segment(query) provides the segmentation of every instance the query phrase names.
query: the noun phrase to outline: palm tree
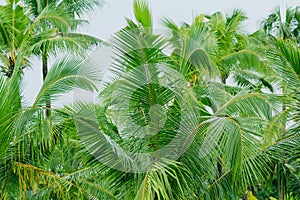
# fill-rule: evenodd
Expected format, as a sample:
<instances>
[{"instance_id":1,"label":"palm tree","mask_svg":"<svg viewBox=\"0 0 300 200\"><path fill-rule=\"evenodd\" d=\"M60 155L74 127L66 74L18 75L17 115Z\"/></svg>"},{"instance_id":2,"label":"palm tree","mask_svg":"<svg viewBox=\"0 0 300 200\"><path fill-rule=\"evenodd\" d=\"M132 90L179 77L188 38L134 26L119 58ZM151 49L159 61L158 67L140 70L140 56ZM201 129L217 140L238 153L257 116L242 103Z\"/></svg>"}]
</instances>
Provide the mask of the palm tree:
<instances>
[{"instance_id":1,"label":"palm tree","mask_svg":"<svg viewBox=\"0 0 300 200\"><path fill-rule=\"evenodd\" d=\"M5 199L9 198L24 197L24 198L32 196L39 199L58 198L70 198L70 194L77 195L79 199L81 195L93 194L84 189L84 185L77 186L79 180L83 180L77 175L77 170L81 170L83 166L88 167L93 167L85 164L90 158L85 152L79 153L84 150L76 136L76 132L70 116L67 111L54 110L51 122L44 117L46 108L42 106L50 95L52 100L58 97L64 93L75 88L79 88L87 90L94 90L98 78L98 74L92 64L80 59L65 58L57 62L51 69L37 97L32 105L24 107L14 103L22 98L19 93L15 92L19 83L19 78L15 72L11 78L1 76L1 113L7 113L0 116L1 125L0 126L1 138L2 142L1 147L0 164L1 182L0 186L1 190L0 197ZM68 156L60 161L66 162L57 164L58 159L57 155ZM71 159L73 156L82 161L72 163ZM84 157L88 160L84 163ZM50 187L50 182L53 187Z\"/></svg>"},{"instance_id":2,"label":"palm tree","mask_svg":"<svg viewBox=\"0 0 300 200\"><path fill-rule=\"evenodd\" d=\"M267 19L263 20L262 25L263 30L269 35L280 38L285 39L291 39L297 41L299 45L300 43L300 7L296 6L295 8L286 8L285 13L281 13L280 8L281 7L276 7L273 12L269 15Z\"/></svg>"},{"instance_id":3,"label":"palm tree","mask_svg":"<svg viewBox=\"0 0 300 200\"><path fill-rule=\"evenodd\" d=\"M277 112L276 107L277 103L275 95L265 94L257 88L224 86L217 82L205 82L199 76L199 81L192 84L190 72L203 74L208 78L214 66L205 50L207 46L201 34L209 32L201 20L194 22L201 25L188 27L188 31L180 29L172 35L180 38L174 46L174 52L170 57L164 54L164 49L168 44L165 40L151 31L151 14L145 3L135 0L135 10L136 22L128 19L128 26L116 33L112 40L112 44L116 54L116 59L112 66L113 70L120 78L111 82L101 94L104 103L103 107L104 111L118 131L110 132L101 126L92 128L85 124L87 120L91 120L88 125L95 124L91 118L81 118L83 139L91 152L109 166L100 171L109 177L109 183L115 187L121 198L130 199L219 199L236 199L248 195L253 188L271 174L272 152L276 148L278 152L283 146L288 146L297 136L289 137L282 140L265 141L266 130L275 120L272 113ZM194 111L181 110L181 96L174 95L174 91L154 83L175 78L156 65L168 67L171 62L170 68L174 69L173 74L181 74L189 86L184 90L188 100L188 105L193 105ZM162 149L173 140L180 129L180 118L189 123L183 125L181 134L185 136L181 141L184 145L177 143L164 153L167 158L168 152L181 151L181 155L175 159L154 159L150 161L139 162L139 156L127 152L151 152ZM163 119L165 115L161 112L152 112L151 108L155 105L161 105L163 110L170 118L165 121L166 127L161 127L158 122L157 127L161 128L158 134L140 137L141 132L139 128L135 128L134 123L139 127L150 126L154 118ZM183 38L188 34L199 34L200 44L196 50L185 44L189 38ZM99 135L96 142L89 139L95 129ZM170 88L178 87L174 81L170 81ZM137 174L130 173L137 169L142 171ZM220 160L222 164L221 171L217 164ZM171 23L167 24L173 28L177 28ZM195 90L199 85L203 90ZM147 14L140 18L142 12ZM147 129L140 129L147 133ZM155 82L150 84L149 80Z\"/></svg>"},{"instance_id":4,"label":"palm tree","mask_svg":"<svg viewBox=\"0 0 300 200\"><path fill-rule=\"evenodd\" d=\"M22 43L24 44L23 39L24 35L23 34L26 30L27 27L30 22L29 17L25 14L24 10L25 9L18 5L14 10L12 3L4 6L1 5L0 9L1 15L1 65L2 71L6 76L11 77L15 67L16 63L17 56ZM26 64L25 63L26 57L22 58L22 65Z\"/></svg>"},{"instance_id":5,"label":"palm tree","mask_svg":"<svg viewBox=\"0 0 300 200\"><path fill-rule=\"evenodd\" d=\"M1 68L1 72L5 74L8 78L12 77L15 71L18 77L20 82L22 75L22 69L28 66L28 60L32 55L37 46L46 38L52 38L55 31L54 27L49 29L45 32L39 32L39 27L41 27L44 21L48 21L59 26L63 26L65 23L64 15L60 15L60 13L50 9L46 9L33 21L26 11L26 7L23 7L20 2L9 1L6 5L0 6L1 18L1 31L0 38L1 51L0 58Z\"/></svg>"},{"instance_id":6,"label":"palm tree","mask_svg":"<svg viewBox=\"0 0 300 200\"><path fill-rule=\"evenodd\" d=\"M197 67L197 69L210 71L211 76L218 76L224 85L231 74L236 84L240 86L251 86L256 87L255 84L264 86L271 89L269 84L264 78L264 74L269 71L268 67L264 61L265 54L265 50L261 45L257 45L256 34L248 36L241 31L241 26L246 17L240 10L234 10L232 15L224 17L219 11L210 16L202 14L195 18L194 22L190 25L185 23L180 27L170 20L166 19L164 22L165 26L171 30L173 35L170 41L174 47L173 55L181 57L190 57L189 62ZM190 78L192 80L200 76L194 74L194 78ZM256 74L258 71L260 75ZM208 21L204 19L209 19Z\"/></svg>"},{"instance_id":7,"label":"palm tree","mask_svg":"<svg viewBox=\"0 0 300 200\"><path fill-rule=\"evenodd\" d=\"M96 6L100 5L102 1L81 1L83 0L75 1L56 1L58 0L50 1L46 0L42 1L30 0L24 0L25 4L28 5L31 12L31 17L34 19L38 19L40 14L50 9L55 11L57 15L64 19L64 24L56 24L51 21L47 20L42 20L43 24L39 27L38 32L46 32L50 29L52 29L52 37L47 37L43 40L40 40L35 46L33 51L35 55L41 56L42 60L42 69L43 81L46 77L48 72L48 59L51 54L57 55L60 51L66 51L71 54L75 54L79 56L86 56L87 51L91 49L100 43L100 40L94 37L84 34L77 33L75 32L79 25L83 23L84 21L75 17L79 17L86 12L92 10ZM45 106L49 108L47 111L47 116L51 115L50 114L51 102L47 101Z\"/></svg>"},{"instance_id":8,"label":"palm tree","mask_svg":"<svg viewBox=\"0 0 300 200\"><path fill-rule=\"evenodd\" d=\"M51 9L55 10L64 20L64 24L57 24L50 21L43 20L43 26L39 27L41 32L45 31L51 28L56 30L53 34L53 38L47 38L43 41L38 44L39 49L35 46L36 54L40 54L42 58L43 68L43 80L46 76L48 71L48 60L49 54L54 53L55 54L60 50L67 50L68 52L80 55L85 54L87 50L98 44L100 40L94 37L87 35L83 34L79 34L75 32L79 25L83 23L84 21L80 19L76 19L77 16L80 17L86 12L92 10L96 6L100 6L102 1L84 1L80 0L76 1L55 1L57 0L50 1L46 1L24 0L25 4L30 8L31 14L34 19L38 19L40 14L46 10Z\"/></svg>"},{"instance_id":9,"label":"palm tree","mask_svg":"<svg viewBox=\"0 0 300 200\"><path fill-rule=\"evenodd\" d=\"M299 114L299 110L297 108L299 105L299 95L298 91L299 83L299 77L300 73L299 66L300 51L298 46L296 42L283 40L284 39L276 39L272 41L270 50L268 56L271 62L274 69L279 76L282 90L282 95L287 99L283 102L281 107L282 111L279 115L277 121L280 123L276 126L279 128L276 132L277 139L286 138L288 134L289 136L297 134L297 130L299 130L299 123L293 121L298 118ZM299 181L294 174L297 170L293 171L289 167L288 162L294 162L295 157L286 152L285 148L278 157L277 163L278 197L280 199L287 199L291 194L291 196L295 195L295 198L298 198L297 193L290 192L291 185L295 184L295 185L299 184ZM298 154L297 147L293 153L294 154Z\"/></svg>"},{"instance_id":10,"label":"palm tree","mask_svg":"<svg viewBox=\"0 0 300 200\"><path fill-rule=\"evenodd\" d=\"M48 9L43 12L33 21L26 11L27 8L22 6L19 2L15 4L14 2L9 2L8 4L0 7L1 17L1 55L2 71L7 75L5 76L11 77L17 62L18 57L20 60L20 69L24 68L28 62L29 57L31 56L36 44L48 38L53 37L53 32L56 31L52 28L46 32L42 33L37 31L43 22L44 21L48 21L53 23L59 26L63 26L65 22L65 15L59 16L60 13L55 12L55 10Z\"/></svg>"},{"instance_id":11,"label":"palm tree","mask_svg":"<svg viewBox=\"0 0 300 200\"><path fill-rule=\"evenodd\" d=\"M73 26L56 25L75 16L76 9L71 6L73 15L69 15L55 23L51 20L35 26L39 18L29 16L22 12L33 28L16 55L15 66L9 78L0 74L0 114L0 131L0 199L28 198L33 199L220 199L236 199L267 198L271 196L262 196L259 190L271 187L274 191L274 185L267 182L278 180L278 199L299 198L299 124L299 97L300 53L296 42L279 39L271 39L259 32L248 36L240 33L238 27L243 15L238 11L225 18L219 13L214 13L207 22L204 15L197 16L192 24L185 23L181 28L170 20L165 20L165 24L172 32L171 36L165 37L154 32L152 25L152 16L147 4L143 1L135 0L134 5L135 20L127 19L127 26L116 33L109 42L115 56L111 68L113 74L99 94L101 100L99 105L88 103L78 102L60 109L52 109L51 117L47 117L45 103L75 88L79 88L91 91L96 90L99 79L99 70L91 63L80 58L66 58L59 60L51 67L33 104L27 106L18 102L22 102L19 86L21 67L33 52L38 54L46 46L48 54L57 49L65 49L58 44L67 44L64 37L70 30L64 28ZM22 34L22 26L13 30L9 25L6 33ZM68 4L58 4L57 17L66 8ZM40 16L51 12L51 4L41 10ZM226 79L233 74L235 86L227 84ZM10 47L8 42L2 42L5 52ZM40 32L46 27L51 28L44 35ZM279 95L276 87L285 88ZM164 52L169 48L173 49L170 55ZM270 91L263 90L262 86L268 87ZM11 17L4 17L11 23ZM277 176L273 178L274 171L277 171ZM36 10L42 8L37 5Z\"/></svg>"}]
</instances>

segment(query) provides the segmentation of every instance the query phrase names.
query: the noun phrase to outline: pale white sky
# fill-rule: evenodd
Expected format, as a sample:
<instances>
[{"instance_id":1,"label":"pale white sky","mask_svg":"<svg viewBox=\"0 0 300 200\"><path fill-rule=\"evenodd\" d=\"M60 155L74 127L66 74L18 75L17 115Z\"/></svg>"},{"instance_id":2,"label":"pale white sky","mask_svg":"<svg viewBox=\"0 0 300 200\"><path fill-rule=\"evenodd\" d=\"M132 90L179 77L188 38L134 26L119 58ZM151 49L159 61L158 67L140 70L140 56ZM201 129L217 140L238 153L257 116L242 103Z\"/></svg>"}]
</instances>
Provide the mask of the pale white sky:
<instances>
[{"instance_id":1,"label":"pale white sky","mask_svg":"<svg viewBox=\"0 0 300 200\"><path fill-rule=\"evenodd\" d=\"M246 24L247 31L252 31L258 28L259 22L261 19L266 17L268 13L273 10L273 8L279 5L283 8L289 6L293 7L300 4L300 0L253 0L249 1L237 0L182 0L184 1L176 0L147 0L153 16L154 22L154 26L159 27L160 25L160 21L163 17L167 17L178 23L185 21L187 22L191 22L193 17L202 13L207 14L211 14L217 11L221 11L225 13L230 13L235 8L241 9L246 12L249 19ZM94 14L90 14L89 17L91 23L89 27L85 29L90 33L95 35L103 39L107 39L112 34L120 28L125 25L124 17L133 18L133 0L107 0L106 4Z\"/></svg>"},{"instance_id":2,"label":"pale white sky","mask_svg":"<svg viewBox=\"0 0 300 200\"><path fill-rule=\"evenodd\" d=\"M191 22L193 17L202 13L207 14L211 14L216 11L221 11L225 13L230 13L235 8L243 9L249 18L245 26L246 29L251 32L259 28L259 21L267 16L273 9L275 7L279 5L283 8L292 6L293 7L300 4L299 0L253 0L249 1L237 0L186 0L182 1L178 0L148 0L148 3L152 12L154 23L154 27L160 27L160 21L165 17L169 18L178 23L185 21L187 22ZM107 40L111 35L126 24L125 17L133 19L133 0L105 0L107 1L103 7L88 15L87 18L90 22L89 26L83 28L83 32L96 36L103 40ZM33 60L33 68L26 70L24 80L25 89L24 94L28 103L32 102L37 94L42 82L41 68L41 64ZM1 4L4 0L0 0Z\"/></svg>"}]
</instances>

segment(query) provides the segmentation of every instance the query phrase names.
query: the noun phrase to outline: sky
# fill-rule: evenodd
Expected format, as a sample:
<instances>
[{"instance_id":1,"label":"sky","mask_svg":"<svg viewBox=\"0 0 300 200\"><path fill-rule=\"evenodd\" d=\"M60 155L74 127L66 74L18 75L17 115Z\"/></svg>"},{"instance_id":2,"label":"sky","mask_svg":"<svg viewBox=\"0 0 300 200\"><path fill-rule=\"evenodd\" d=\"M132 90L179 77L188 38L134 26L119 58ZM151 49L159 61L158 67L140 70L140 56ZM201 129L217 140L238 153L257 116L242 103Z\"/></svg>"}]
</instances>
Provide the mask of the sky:
<instances>
[{"instance_id":1,"label":"sky","mask_svg":"<svg viewBox=\"0 0 300 200\"><path fill-rule=\"evenodd\" d=\"M245 30L250 33L259 28L260 21L268 15L275 7L279 5L283 11L287 7L294 7L300 4L299 0L253 0L249 1L237 0L185 0L148 0L148 4L152 12L154 27L157 28L162 27L160 23L164 17L170 18L178 24L184 21L190 23L194 17L200 14L211 14L217 11L220 11L224 13L231 13L236 8L243 10L248 17L248 19L244 26ZM85 17L90 23L89 25L81 29L82 33L90 34L104 40L108 40L113 33L126 25L125 17L126 18L134 19L133 12L133 0L107 0L102 7L85 16ZM32 62L33 66L25 71L23 85L24 83L24 96L28 105L32 102L37 94L42 83L41 64L33 59ZM0 0L1 4L4 0ZM65 102L65 100L57 103ZM69 101L72 99L68 99L67 102Z\"/></svg>"},{"instance_id":2,"label":"sky","mask_svg":"<svg viewBox=\"0 0 300 200\"><path fill-rule=\"evenodd\" d=\"M217 11L221 11L224 13L230 13L236 8L243 10L247 15L249 19L245 25L247 30L251 32L252 31L259 27L260 20L266 17L273 9L275 7L279 5L284 9L286 7L300 5L300 0L252 0L250 1L236 0L182 0L184 1L177 0L147 0L152 13L155 27L160 27L160 21L165 17L169 18L178 23L185 21L190 22L192 21L193 17L203 13L206 14L211 14ZM108 39L111 34L112 34L125 25L125 17L133 19L133 0L107 0L104 6L100 9L96 11L96 14L91 14L87 16L90 18L90 26L86 28L86 31L103 39Z\"/></svg>"}]
</instances>

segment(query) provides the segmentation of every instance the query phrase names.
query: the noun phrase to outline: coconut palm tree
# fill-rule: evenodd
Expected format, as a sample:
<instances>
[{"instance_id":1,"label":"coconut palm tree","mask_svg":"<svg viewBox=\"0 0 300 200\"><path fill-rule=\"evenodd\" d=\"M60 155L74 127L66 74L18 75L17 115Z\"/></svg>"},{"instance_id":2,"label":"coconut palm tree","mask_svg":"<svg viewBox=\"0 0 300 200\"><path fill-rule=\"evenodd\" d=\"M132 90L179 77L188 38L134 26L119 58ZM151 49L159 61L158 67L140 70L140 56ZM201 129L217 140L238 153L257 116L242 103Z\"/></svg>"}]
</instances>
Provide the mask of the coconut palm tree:
<instances>
[{"instance_id":1,"label":"coconut palm tree","mask_svg":"<svg viewBox=\"0 0 300 200\"><path fill-rule=\"evenodd\" d=\"M268 19L263 20L262 25L263 30L269 35L280 38L287 39L291 39L297 41L299 45L300 43L300 7L296 6L295 8L290 8L290 7L285 10L285 13L281 13L280 7L276 7L272 13L266 18Z\"/></svg>"},{"instance_id":2,"label":"coconut palm tree","mask_svg":"<svg viewBox=\"0 0 300 200\"><path fill-rule=\"evenodd\" d=\"M91 103L78 102L60 109L52 109L51 117L47 117L45 103L58 97L62 94L76 88L92 91L96 89L99 78L99 70L93 64L79 58L65 58L58 61L51 68L33 104L25 105L17 102L22 102L19 86L21 68L25 52L40 52L43 44L50 44L51 34L39 42L36 36L34 45L26 40L28 47L19 51L11 77L0 76L0 113L6 113L0 115L0 138L2 142L0 146L0 198L7 199L23 198L36 199L220 199L253 199L262 197L260 190L268 187L274 187L269 181L278 180L278 199L298 198L299 172L299 74L300 53L297 44L292 41L269 39L259 32L249 36L239 33L233 24L240 24L238 11L224 19L220 13L214 13L206 23L204 14L197 17L191 25L185 23L181 28L170 20L165 20L165 24L171 29L172 35L166 37L156 33L152 26L152 16L148 5L143 1L135 0L134 5L134 20L127 19L127 25L115 34L109 42L115 56L111 66L111 75L105 83L99 95L100 103L96 105ZM281 93L263 90L259 84L273 88L284 88ZM226 80L230 74L234 74L236 86L228 85ZM59 29L49 21L48 26L53 29L52 33L57 34ZM38 36L45 24L31 30ZM230 69L228 74L222 67ZM274 171L277 171L277 176L273 178ZM171 54L166 53L171 48Z\"/></svg>"},{"instance_id":3,"label":"coconut palm tree","mask_svg":"<svg viewBox=\"0 0 300 200\"><path fill-rule=\"evenodd\" d=\"M43 24L39 27L38 31L42 33L52 29L52 37L47 37L43 40L39 40L35 45L33 51L34 54L40 56L42 61L42 65L43 81L46 77L48 72L48 60L50 55L56 55L65 51L71 54L79 56L86 56L87 51L98 45L100 42L100 40L94 37L84 34L76 33L77 27L85 21L76 18L82 16L86 12L92 10L96 6L101 5L101 1L81 1L83 0L75 1L48 1L24 0L25 4L28 5L30 11L32 19L38 19L40 14L50 9L54 10L59 15L64 18L64 24L57 24L46 20L42 20ZM51 102L49 101L45 104L49 108L51 108ZM50 109L46 112L48 117L50 114Z\"/></svg>"},{"instance_id":4,"label":"coconut palm tree","mask_svg":"<svg viewBox=\"0 0 300 200\"><path fill-rule=\"evenodd\" d=\"M20 56L20 61L21 65L19 70L25 67L28 62L29 57L32 55L34 50L38 44L47 38L55 38L55 35L53 35L56 29L52 28L43 33L38 31L39 29L45 21L55 24L59 27L63 27L66 21L67 15L61 12L49 8L45 9L34 21L27 12L27 7L22 6L20 2L9 1L6 5L2 5L0 10L1 14L1 24L2 22L1 31L1 57L2 71L9 77L11 77L15 67L17 60L18 56Z\"/></svg>"},{"instance_id":5,"label":"coconut palm tree","mask_svg":"<svg viewBox=\"0 0 300 200\"><path fill-rule=\"evenodd\" d=\"M24 8L18 5L15 10L12 3L7 5L1 5L0 9L1 15L1 65L2 71L6 76L11 77L15 67L17 56L22 43L24 45L23 39L24 35L23 34L26 30L27 27L30 23L30 19L25 13ZM26 56L22 60L22 64L25 65Z\"/></svg>"},{"instance_id":6,"label":"coconut palm tree","mask_svg":"<svg viewBox=\"0 0 300 200\"><path fill-rule=\"evenodd\" d=\"M46 40L40 42L37 47L35 47L36 52L34 53L41 55L42 59L43 67L43 79L45 79L48 70L48 66L47 66L49 54L55 54L62 50L79 55L85 54L87 50L98 44L100 40L94 37L84 34L80 34L75 32L79 25L86 21L84 21L75 17L80 17L86 12L91 10L97 6L101 6L101 1L81 1L83 0L75 1L67 1L69 0L61 1L46 1L24 0L25 4L27 5L31 12L31 14L34 19L38 19L40 14L46 10L50 9L50 8L54 10L64 18L64 24L56 24L49 21L43 20L43 26L39 27L41 32L48 30L50 28L56 29L52 38L46 38ZM39 47L40 49L36 48Z\"/></svg>"},{"instance_id":7,"label":"coconut palm tree","mask_svg":"<svg viewBox=\"0 0 300 200\"><path fill-rule=\"evenodd\" d=\"M51 100L55 99L66 92L76 88L81 88L87 90L93 90L99 77L93 65L81 59L76 59L66 58L57 62L51 69L37 97L32 105L25 106L14 103L22 98L18 92L15 92L19 83L19 78L14 71L12 78L1 76L1 113L6 113L0 117L1 124L0 128L2 144L1 145L0 165L1 181L1 198L31 197L39 199L60 198L67 199L76 196L79 198L88 194L97 194L97 192L91 193L85 190L83 185L77 186L81 179L77 174L76 170L80 170L84 167L93 167L85 164L90 158L84 153L79 152L84 150L76 136L76 131L71 119L70 115L67 115L67 111L54 110L51 121L45 117L45 111L47 108L43 106L50 95ZM77 157L80 162L72 162L70 157ZM66 155L59 160L58 156ZM81 184L89 184L85 182ZM75 177L70 179L70 176Z\"/></svg>"},{"instance_id":8,"label":"coconut palm tree","mask_svg":"<svg viewBox=\"0 0 300 200\"><path fill-rule=\"evenodd\" d=\"M190 25L186 23L179 27L169 19L165 19L164 24L167 27L172 31L172 37L170 41L173 45L174 48L173 55L177 55L186 57L190 57L190 63L198 67L196 68L203 70L209 70L211 75L218 76L224 85L229 76L232 76L235 83L240 86L249 86L256 87L257 85L261 85L272 90L268 81L264 80L264 74L270 71L264 60L265 49L256 41L257 34L253 34L248 36L242 32L241 25L246 18L246 17L240 10L234 10L232 15L227 15L225 19L219 11L210 16L202 14L195 18L193 23ZM192 80L201 76L194 74ZM202 51L202 55L200 55L200 50ZM255 73L259 71L259 75ZM190 56L186 54L193 54ZM199 56L202 56L201 60Z\"/></svg>"},{"instance_id":9,"label":"coconut palm tree","mask_svg":"<svg viewBox=\"0 0 300 200\"><path fill-rule=\"evenodd\" d=\"M299 111L297 108L299 105L299 95L298 91L299 83L299 73L300 75L299 66L300 51L296 42L283 40L282 38L277 40L273 40L268 56L271 62L274 69L279 76L282 90L283 97L288 98L281 104L282 112L278 115L277 120L279 124L277 125L278 129L274 135L279 139L286 138L287 136L296 135L299 128L299 123L296 121L299 115ZM295 163L296 156L298 152L297 148L294 148L293 155L286 153L283 149L277 158L277 165L278 197L280 199L286 199L289 197L293 197L298 198L300 193L294 192L290 189L298 185L299 184L299 180L296 175L299 171L290 167L288 163Z\"/></svg>"},{"instance_id":10,"label":"coconut palm tree","mask_svg":"<svg viewBox=\"0 0 300 200\"><path fill-rule=\"evenodd\" d=\"M100 95L104 103L104 111L118 131L112 133L101 127L93 126L95 120L81 116L82 133L85 145L90 147L89 151L108 166L101 171L109 177L109 184L117 188L120 198L130 199L237 199L252 194L253 187L262 182L272 173L272 157L271 152L278 151L294 142L297 135L280 140L266 141L266 131L276 120L272 112L281 113L276 108L277 104L276 95L264 93L256 88L224 86L220 83L211 81L206 82L200 78L198 82L191 84L189 72L202 74L208 78L214 66L210 61L209 53L205 51L207 47L204 42L195 49L191 49L183 44L190 38L184 38L174 45L176 51L170 56L165 55L163 49L168 45L167 41L151 32L151 13L144 2L135 1L135 10L136 22L128 19L128 26L116 33L112 40L112 45L115 51L116 59L112 66L113 71L117 74ZM190 33L199 34L200 42L206 39L207 28L200 19L197 31L192 27ZM159 152L149 160L143 160L135 153L155 152L162 149L165 155L159 158ZM176 82L188 87L179 89L189 96L182 97L175 88L179 86ZM169 152L180 152L180 157L168 157ZM159 125L165 115L170 116L165 122L165 126ZM179 29L172 37L179 37L182 30L186 34L185 30ZM151 136L152 125L160 130ZM97 141L89 140L95 130ZM162 112L151 110L156 104ZM164 87L160 86L166 79L169 85ZM180 142L176 140L178 132L182 136ZM180 99L188 99L185 105ZM221 169L217 166L220 161L222 165ZM193 90L200 86L202 90ZM200 37L203 32L205 39ZM146 13L141 19L141 13ZM189 105L195 109L189 110ZM141 173L131 173L137 171ZM180 120L184 121L181 125ZM149 127L144 129L140 127ZM172 72L173 76L168 71Z\"/></svg>"},{"instance_id":11,"label":"coconut palm tree","mask_svg":"<svg viewBox=\"0 0 300 200\"><path fill-rule=\"evenodd\" d=\"M21 71L28 65L28 61L35 51L39 44L47 38L50 39L54 37L53 33L57 30L54 28L49 28L46 32L42 32L38 31L44 22L47 21L57 25L59 27L63 27L65 24L65 20L66 16L65 14L50 8L45 9L34 21L27 12L27 8L23 6L20 2L10 1L5 5L0 5L1 19L1 31L0 37L1 53L0 58L1 68L1 72L5 74L8 78L12 78L14 71L19 77L20 82L22 75Z\"/></svg>"}]
</instances>

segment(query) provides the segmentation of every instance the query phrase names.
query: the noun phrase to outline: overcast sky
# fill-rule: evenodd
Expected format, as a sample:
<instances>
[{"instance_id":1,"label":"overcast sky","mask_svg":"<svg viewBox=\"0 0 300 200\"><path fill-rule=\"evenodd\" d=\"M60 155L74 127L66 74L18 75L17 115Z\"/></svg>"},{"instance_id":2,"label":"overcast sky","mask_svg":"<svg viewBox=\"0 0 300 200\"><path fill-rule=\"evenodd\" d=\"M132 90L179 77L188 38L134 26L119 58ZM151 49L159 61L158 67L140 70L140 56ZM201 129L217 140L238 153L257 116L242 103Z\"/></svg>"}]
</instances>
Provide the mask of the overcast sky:
<instances>
[{"instance_id":1,"label":"overcast sky","mask_svg":"<svg viewBox=\"0 0 300 200\"><path fill-rule=\"evenodd\" d=\"M230 13L234 8L243 9L249 18L246 24L247 31L252 31L259 27L259 21L267 16L268 13L273 10L273 8L279 5L283 8L289 6L293 7L300 4L300 0L251 0L247 1L239 0L147 0L154 19L154 26L159 27L160 25L160 21L163 17L167 17L178 23L185 21L187 22L191 22L193 17L202 13L207 14L211 14L217 11L221 11L225 13ZM103 39L107 39L113 33L125 25L124 17L133 18L133 0L107 0L104 6L94 14L90 14L88 18L90 19L90 26L85 30Z\"/></svg>"},{"instance_id":2,"label":"overcast sky","mask_svg":"<svg viewBox=\"0 0 300 200\"><path fill-rule=\"evenodd\" d=\"M221 11L225 13L230 13L233 9L238 8L243 10L249 18L245 25L246 31L251 32L259 28L260 20L266 17L276 6L280 5L283 10L287 7L299 5L299 0L250 0L246 1L240 0L184 0L148 0L148 3L152 12L154 23L154 27L161 27L160 22L164 17L170 18L178 24L184 21L191 22L194 16L196 16L202 13L207 14L211 14L216 11ZM91 24L81 30L86 33L96 36L103 40L107 40L116 31L125 26L125 17L133 19L133 0L105 0L107 1L102 8L96 10L87 16L87 18ZM31 70L26 70L24 79L25 89L24 93L28 103L32 102L36 95L40 87L42 80L41 69L41 65L35 61L33 61L33 66ZM0 0L1 3L4 0Z\"/></svg>"}]
</instances>

